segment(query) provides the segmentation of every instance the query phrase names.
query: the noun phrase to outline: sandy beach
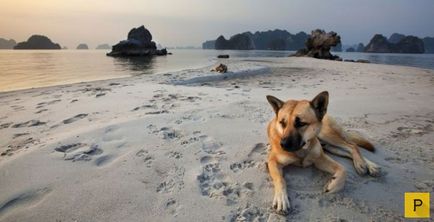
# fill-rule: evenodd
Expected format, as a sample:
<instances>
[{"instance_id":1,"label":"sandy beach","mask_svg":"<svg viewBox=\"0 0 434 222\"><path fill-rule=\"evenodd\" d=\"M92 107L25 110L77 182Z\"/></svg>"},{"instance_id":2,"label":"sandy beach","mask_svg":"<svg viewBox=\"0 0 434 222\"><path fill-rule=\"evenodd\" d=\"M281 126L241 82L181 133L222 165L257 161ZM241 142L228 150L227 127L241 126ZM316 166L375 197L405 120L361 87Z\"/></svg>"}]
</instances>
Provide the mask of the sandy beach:
<instances>
[{"instance_id":1,"label":"sandy beach","mask_svg":"<svg viewBox=\"0 0 434 222\"><path fill-rule=\"evenodd\" d=\"M403 221L404 192L434 192L434 70L397 66L329 61L306 58L223 59L230 71L225 74L211 73L209 67L155 75L149 75L0 93L0 221L72 221L306 221ZM285 173L292 210L287 216L278 215L272 210L273 185L266 169L267 148L266 125L274 114L264 96L271 95L284 99L310 99L325 89L330 93L329 114L334 117L347 129L358 131L370 139L378 149L374 154L362 149L363 154L381 167L381 177L359 176L355 171L351 160L331 156L346 167L348 175L344 190L335 194L324 194L321 190L331 176L314 168L286 167ZM431 216L434 209L431 203Z\"/></svg>"}]
</instances>

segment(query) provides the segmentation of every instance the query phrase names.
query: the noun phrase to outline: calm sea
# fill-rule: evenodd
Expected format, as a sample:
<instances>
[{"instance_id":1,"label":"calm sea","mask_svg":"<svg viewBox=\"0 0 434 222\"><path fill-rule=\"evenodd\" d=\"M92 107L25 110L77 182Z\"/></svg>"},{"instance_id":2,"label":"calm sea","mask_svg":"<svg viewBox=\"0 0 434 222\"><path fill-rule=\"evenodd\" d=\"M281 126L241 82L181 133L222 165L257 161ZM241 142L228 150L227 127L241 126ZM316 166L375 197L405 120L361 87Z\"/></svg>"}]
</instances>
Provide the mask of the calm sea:
<instances>
[{"instance_id":1,"label":"calm sea","mask_svg":"<svg viewBox=\"0 0 434 222\"><path fill-rule=\"evenodd\" d=\"M163 73L172 71L202 67L215 63L217 54L229 54L233 57L285 57L292 53L288 51L243 51L193 50L175 50L170 50L174 55L163 56L145 59L146 58L135 58L127 59L107 57L104 50L80 50L38 51L26 50L22 51L6 50L0 50L0 91L6 91L63 84L89 81L124 77L147 74ZM358 53L338 53L342 58L349 59L366 59L374 63L400 65L412 66L431 69L434 69L434 54L380 54Z\"/></svg>"}]
</instances>

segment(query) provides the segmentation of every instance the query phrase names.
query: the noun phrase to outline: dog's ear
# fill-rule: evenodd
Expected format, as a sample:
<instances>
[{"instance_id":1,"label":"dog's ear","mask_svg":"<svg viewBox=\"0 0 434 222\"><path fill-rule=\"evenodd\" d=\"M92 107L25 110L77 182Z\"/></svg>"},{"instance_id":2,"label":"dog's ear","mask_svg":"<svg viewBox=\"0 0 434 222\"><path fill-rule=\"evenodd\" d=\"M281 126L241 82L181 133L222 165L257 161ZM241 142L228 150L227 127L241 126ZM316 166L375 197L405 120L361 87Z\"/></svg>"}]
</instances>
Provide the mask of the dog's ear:
<instances>
[{"instance_id":1,"label":"dog's ear","mask_svg":"<svg viewBox=\"0 0 434 222\"><path fill-rule=\"evenodd\" d=\"M277 98L273 96L269 95L266 96L266 97L268 101L272 107L274 111L276 114L276 116L278 112L281 107L283 106L284 102Z\"/></svg>"},{"instance_id":2,"label":"dog's ear","mask_svg":"<svg viewBox=\"0 0 434 222\"><path fill-rule=\"evenodd\" d=\"M327 91L322 91L324 92L319 93L310 103L313 109L314 109L318 119L321 121L326 113L329 99L329 95Z\"/></svg>"}]
</instances>

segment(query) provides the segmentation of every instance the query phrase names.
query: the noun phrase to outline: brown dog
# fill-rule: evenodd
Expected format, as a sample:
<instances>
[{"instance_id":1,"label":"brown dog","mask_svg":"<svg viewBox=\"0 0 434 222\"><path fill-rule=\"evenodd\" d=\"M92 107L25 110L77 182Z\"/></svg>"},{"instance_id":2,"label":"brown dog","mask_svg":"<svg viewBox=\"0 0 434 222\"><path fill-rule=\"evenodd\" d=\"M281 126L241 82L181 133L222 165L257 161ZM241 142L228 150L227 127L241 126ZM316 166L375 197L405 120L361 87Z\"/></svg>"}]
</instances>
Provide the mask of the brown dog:
<instances>
[{"instance_id":1,"label":"brown dog","mask_svg":"<svg viewBox=\"0 0 434 222\"><path fill-rule=\"evenodd\" d=\"M279 213L287 213L290 207L290 203L288 199L286 183L282 175L282 167L292 164L304 167L312 165L323 171L332 174L332 179L324 186L324 191L330 193L336 192L342 189L344 185L346 177L346 171L343 166L324 153L321 142L327 144L324 148L328 151L337 155L353 159L354 166L357 172L362 175L367 173L373 176L377 176L380 170L378 166L361 155L358 146L374 151L373 145L367 140L356 134L351 134L343 131L341 127L330 117L326 115L329 98L328 92L324 91L316 96L313 100L289 100L284 102L273 96L267 96L267 100L271 105L276 115L268 125L267 129L269 142L271 149L268 159L268 168L275 188L273 206Z\"/></svg>"}]
</instances>

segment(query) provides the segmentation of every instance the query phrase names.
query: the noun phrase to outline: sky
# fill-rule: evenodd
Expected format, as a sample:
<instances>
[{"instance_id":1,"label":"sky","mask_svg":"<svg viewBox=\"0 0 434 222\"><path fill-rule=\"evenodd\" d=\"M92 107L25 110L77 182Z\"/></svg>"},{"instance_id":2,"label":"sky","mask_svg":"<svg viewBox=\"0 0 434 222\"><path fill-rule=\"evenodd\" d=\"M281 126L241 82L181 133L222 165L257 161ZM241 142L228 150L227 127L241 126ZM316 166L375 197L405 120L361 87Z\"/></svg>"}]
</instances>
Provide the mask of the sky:
<instances>
[{"instance_id":1,"label":"sky","mask_svg":"<svg viewBox=\"0 0 434 222\"><path fill-rule=\"evenodd\" d=\"M156 41L164 46L200 46L202 42L206 40L215 39L222 34L227 38L234 34L246 31L263 31L277 29L285 29L292 33L302 31L309 32L314 29L319 28L339 33L344 44L368 43L374 34L379 33L389 36L395 32L422 37L434 36L434 0L249 0L0 0L0 38L14 39L18 42L26 40L33 34L43 34L63 46L74 48L80 43L86 43L93 49L99 44L105 43L114 44L126 37L129 30L142 24L149 29Z\"/></svg>"}]
</instances>

